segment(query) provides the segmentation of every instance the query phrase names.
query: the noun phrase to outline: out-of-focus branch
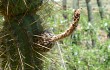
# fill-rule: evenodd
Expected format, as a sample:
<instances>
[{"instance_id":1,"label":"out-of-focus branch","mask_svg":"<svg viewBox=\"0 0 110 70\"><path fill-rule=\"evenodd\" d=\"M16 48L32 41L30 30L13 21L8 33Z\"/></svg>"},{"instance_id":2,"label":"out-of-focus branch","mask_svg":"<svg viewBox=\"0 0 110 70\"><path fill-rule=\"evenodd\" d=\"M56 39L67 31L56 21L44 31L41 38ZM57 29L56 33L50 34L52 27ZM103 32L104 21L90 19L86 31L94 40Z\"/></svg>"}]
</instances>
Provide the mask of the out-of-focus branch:
<instances>
[{"instance_id":1,"label":"out-of-focus branch","mask_svg":"<svg viewBox=\"0 0 110 70\"><path fill-rule=\"evenodd\" d=\"M73 30L74 32L78 24L78 22L80 18L80 10L78 9L74 11L74 13L73 20L74 20L68 29L64 32L60 34L54 36L49 40L53 42L56 41L57 41L66 37L72 34Z\"/></svg>"}]
</instances>

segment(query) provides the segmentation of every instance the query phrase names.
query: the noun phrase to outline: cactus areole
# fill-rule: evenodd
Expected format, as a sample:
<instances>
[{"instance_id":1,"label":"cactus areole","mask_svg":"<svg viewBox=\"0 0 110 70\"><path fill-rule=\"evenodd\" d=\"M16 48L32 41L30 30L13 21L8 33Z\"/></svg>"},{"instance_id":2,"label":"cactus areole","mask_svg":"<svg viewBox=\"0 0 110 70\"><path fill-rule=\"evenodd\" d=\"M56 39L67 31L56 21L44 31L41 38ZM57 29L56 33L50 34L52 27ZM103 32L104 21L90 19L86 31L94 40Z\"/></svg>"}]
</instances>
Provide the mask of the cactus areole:
<instances>
[{"instance_id":1,"label":"cactus areole","mask_svg":"<svg viewBox=\"0 0 110 70\"><path fill-rule=\"evenodd\" d=\"M43 4L43 0L0 0L0 14L2 14L4 16L5 20L3 26L2 31L0 32L3 37L2 38L2 42L0 44L3 45L2 50L3 53L5 50L5 54L3 55L2 56L3 59L2 64L2 69L5 70L5 69L8 70L42 70L42 56L44 52L48 52L53 46L54 42L60 39L64 38L68 36L74 31L77 26L77 24L79 20L80 15L80 11L78 10L75 11L74 16L74 22L70 25L69 29L67 29L64 33L57 35L54 36L50 33L45 31L42 25L41 26L42 20L40 17L40 13L39 15L36 15L36 12L39 11L40 6Z\"/></svg>"}]
</instances>

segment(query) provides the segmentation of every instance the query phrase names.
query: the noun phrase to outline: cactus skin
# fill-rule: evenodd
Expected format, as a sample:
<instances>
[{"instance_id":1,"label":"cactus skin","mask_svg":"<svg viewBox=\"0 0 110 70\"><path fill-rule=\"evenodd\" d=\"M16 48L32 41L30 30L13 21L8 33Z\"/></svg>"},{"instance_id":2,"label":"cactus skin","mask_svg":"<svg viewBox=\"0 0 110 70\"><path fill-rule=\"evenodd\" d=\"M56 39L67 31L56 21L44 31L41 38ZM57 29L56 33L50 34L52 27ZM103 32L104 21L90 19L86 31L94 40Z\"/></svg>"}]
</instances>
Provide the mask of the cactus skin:
<instances>
[{"instance_id":1,"label":"cactus skin","mask_svg":"<svg viewBox=\"0 0 110 70\"><path fill-rule=\"evenodd\" d=\"M35 37L32 36L37 35L41 35L44 31L44 30L41 24L42 23L42 19L40 19L40 15L36 15L36 13L35 12L39 10L39 6L41 6L43 1L43 0L12 0L1 0L1 4L0 9L1 14L3 15L5 19L4 26L2 30L2 36L3 36L1 45L3 45L2 52L6 51L4 55L2 55L3 60L2 63L2 69L5 70L7 69L8 70L39 70L39 69L42 70L42 61L38 59L42 59L42 56L40 54L44 54L42 53L44 52L43 50L39 51L41 48L33 49L36 47L38 47L38 45L33 45L34 39ZM33 24L31 23L36 22ZM37 22L34 21L38 20L37 21ZM37 53L41 53L39 54Z\"/></svg>"}]
</instances>

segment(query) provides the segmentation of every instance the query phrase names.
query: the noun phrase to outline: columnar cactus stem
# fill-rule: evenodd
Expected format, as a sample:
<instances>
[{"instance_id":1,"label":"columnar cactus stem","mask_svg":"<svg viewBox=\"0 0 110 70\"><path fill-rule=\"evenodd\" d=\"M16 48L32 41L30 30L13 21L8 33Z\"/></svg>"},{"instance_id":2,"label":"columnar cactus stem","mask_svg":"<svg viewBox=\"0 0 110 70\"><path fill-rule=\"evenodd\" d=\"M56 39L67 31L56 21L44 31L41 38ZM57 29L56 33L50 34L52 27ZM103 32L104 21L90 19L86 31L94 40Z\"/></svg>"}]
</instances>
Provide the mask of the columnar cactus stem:
<instances>
[{"instance_id":1,"label":"columnar cactus stem","mask_svg":"<svg viewBox=\"0 0 110 70\"><path fill-rule=\"evenodd\" d=\"M4 26L2 30L3 31L3 35L7 35L7 34L9 35L4 37L2 42L3 46L4 46L2 50L7 52L3 55L4 60L3 58L2 66L3 70L17 70L15 69L20 70L38 70L38 69L42 70L42 61L37 59L36 57L41 58L41 59L43 58L33 51L33 35L38 35L42 33L43 33L44 30L41 24L42 22L41 18L40 20L40 15L36 15L36 11L39 10L39 6L41 6L43 0L30 0L32 1L28 0L1 0L0 11L0 12L5 18ZM37 22L31 25L34 21L35 21L38 20Z\"/></svg>"}]
</instances>

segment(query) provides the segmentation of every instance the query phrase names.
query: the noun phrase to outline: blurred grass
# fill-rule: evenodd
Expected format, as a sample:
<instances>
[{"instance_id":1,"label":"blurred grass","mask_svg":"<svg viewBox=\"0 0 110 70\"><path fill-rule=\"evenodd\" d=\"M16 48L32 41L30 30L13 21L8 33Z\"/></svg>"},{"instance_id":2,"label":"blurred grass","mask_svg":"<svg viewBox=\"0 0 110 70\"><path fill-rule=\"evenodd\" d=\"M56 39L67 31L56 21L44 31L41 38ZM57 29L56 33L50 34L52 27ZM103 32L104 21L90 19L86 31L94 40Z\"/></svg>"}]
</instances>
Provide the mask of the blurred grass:
<instances>
[{"instance_id":1,"label":"blurred grass","mask_svg":"<svg viewBox=\"0 0 110 70\"><path fill-rule=\"evenodd\" d=\"M76 36L75 38L72 38L72 36L70 36L67 38L63 39L63 43L62 40L59 43L60 46L62 50L63 59L64 59L67 69L68 70L109 70L110 68L110 59L109 61L110 55L110 41L108 37L107 38L108 31L108 27L110 27L110 20L106 16L108 16L110 15L106 13L105 17L105 19L101 20L100 15L98 12L98 11L93 13L94 17L94 20L92 24L88 23L87 17L87 13L83 8L81 11L81 17L79 23L79 25L77 29L73 34L73 36ZM48 20L48 24L50 25L53 30L54 33L57 34L62 32L67 29L69 25L72 20L72 13L73 13L72 9L67 9L69 10L65 11L68 15L68 19L63 19L62 14L63 11L62 10L60 11L54 10L55 14L51 16ZM60 66L62 65L60 61L62 60L58 58L60 55L58 57L59 52L57 49L57 51L51 51L54 53L49 53L48 57L49 55L50 57L48 58L51 58L56 61L54 66L51 66L55 69L53 70L65 70L60 68L62 67ZM95 39L96 43L96 47L93 48L91 45L91 41L90 30L93 30L94 33L93 38ZM77 45L76 43L72 43L73 41L77 41ZM45 70L48 70L48 68L45 68ZM60 64L60 65L56 65L59 64ZM56 45L55 47L57 47ZM56 11L58 12L55 12ZM56 55L55 53L56 52ZM54 56L55 55L57 56Z\"/></svg>"}]
</instances>

